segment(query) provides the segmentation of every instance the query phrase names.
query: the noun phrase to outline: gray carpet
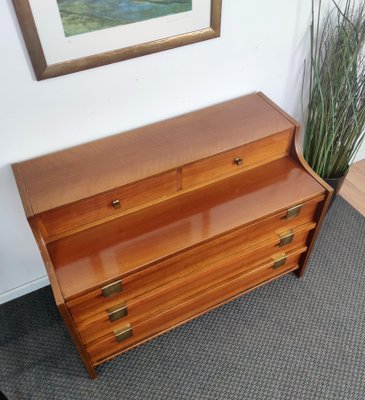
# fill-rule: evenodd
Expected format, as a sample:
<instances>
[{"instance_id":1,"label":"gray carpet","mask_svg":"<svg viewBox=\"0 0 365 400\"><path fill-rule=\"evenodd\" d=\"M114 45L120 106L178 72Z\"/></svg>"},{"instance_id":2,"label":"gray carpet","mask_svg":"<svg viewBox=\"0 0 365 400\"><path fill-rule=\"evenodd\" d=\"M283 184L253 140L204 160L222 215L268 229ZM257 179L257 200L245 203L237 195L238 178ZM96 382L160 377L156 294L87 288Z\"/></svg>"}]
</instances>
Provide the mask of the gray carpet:
<instances>
[{"instance_id":1,"label":"gray carpet","mask_svg":"<svg viewBox=\"0 0 365 400\"><path fill-rule=\"evenodd\" d=\"M365 219L339 197L327 217L304 278L299 280L292 274L257 290L97 368L98 378L94 381L89 379L55 308L49 288L45 288L4 305L0 306L0 390L10 399L104 399L150 400L157 399L262 399L279 400L324 399L365 399Z\"/></svg>"}]
</instances>

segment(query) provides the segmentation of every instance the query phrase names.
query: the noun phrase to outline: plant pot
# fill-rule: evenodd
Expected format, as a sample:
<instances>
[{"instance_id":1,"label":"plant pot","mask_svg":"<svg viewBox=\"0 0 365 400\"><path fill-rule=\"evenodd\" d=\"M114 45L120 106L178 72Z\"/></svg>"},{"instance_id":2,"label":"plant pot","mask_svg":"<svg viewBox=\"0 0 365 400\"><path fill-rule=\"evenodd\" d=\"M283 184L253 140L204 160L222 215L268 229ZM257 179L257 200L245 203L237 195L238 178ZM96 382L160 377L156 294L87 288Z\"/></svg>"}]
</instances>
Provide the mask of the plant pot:
<instances>
[{"instance_id":1,"label":"plant pot","mask_svg":"<svg viewBox=\"0 0 365 400\"><path fill-rule=\"evenodd\" d=\"M346 177L346 175L338 178L325 178L324 180L327 184L331 186L334 191L329 205L328 208L329 209L330 209L340 190Z\"/></svg>"}]
</instances>

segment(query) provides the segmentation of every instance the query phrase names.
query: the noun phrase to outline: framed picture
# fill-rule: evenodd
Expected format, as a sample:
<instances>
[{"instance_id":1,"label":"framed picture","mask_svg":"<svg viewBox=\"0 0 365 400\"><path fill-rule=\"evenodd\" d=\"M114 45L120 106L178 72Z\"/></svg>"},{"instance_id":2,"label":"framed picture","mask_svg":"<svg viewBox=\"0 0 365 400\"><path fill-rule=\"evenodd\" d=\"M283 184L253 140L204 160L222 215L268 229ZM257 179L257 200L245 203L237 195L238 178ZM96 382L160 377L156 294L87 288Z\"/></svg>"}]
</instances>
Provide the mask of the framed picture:
<instances>
[{"instance_id":1,"label":"framed picture","mask_svg":"<svg viewBox=\"0 0 365 400\"><path fill-rule=\"evenodd\" d=\"M217 37L220 33L221 5L222 0L13 0L14 6L31 60L38 80L54 77L108 64Z\"/></svg>"}]
</instances>

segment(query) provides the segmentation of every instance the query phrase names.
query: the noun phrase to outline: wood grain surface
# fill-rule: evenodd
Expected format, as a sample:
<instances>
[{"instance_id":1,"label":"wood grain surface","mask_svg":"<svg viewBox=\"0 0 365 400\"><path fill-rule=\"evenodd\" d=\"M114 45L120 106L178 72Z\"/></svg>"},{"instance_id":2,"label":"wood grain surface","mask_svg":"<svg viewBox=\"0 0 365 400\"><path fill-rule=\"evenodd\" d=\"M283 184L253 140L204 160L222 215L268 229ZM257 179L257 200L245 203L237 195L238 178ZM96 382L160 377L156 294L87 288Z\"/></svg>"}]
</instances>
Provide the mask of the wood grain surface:
<instances>
[{"instance_id":1,"label":"wood grain surface","mask_svg":"<svg viewBox=\"0 0 365 400\"><path fill-rule=\"evenodd\" d=\"M188 114L121 134L116 135L30 160L18 164L16 172L22 174L28 196L35 214L104 192L178 167L183 165L289 129L295 129L292 124L256 94L252 94Z\"/></svg>"},{"instance_id":2,"label":"wood grain surface","mask_svg":"<svg viewBox=\"0 0 365 400\"><path fill-rule=\"evenodd\" d=\"M202 160L190 164L182 167L182 188L188 187L209 182L220 176L231 175L235 173L256 167L287 155L293 133L293 129L259 140L253 142ZM237 165L236 159L241 160L242 164Z\"/></svg>"},{"instance_id":3,"label":"wood grain surface","mask_svg":"<svg viewBox=\"0 0 365 400\"><path fill-rule=\"evenodd\" d=\"M90 291L67 302L76 322L81 322L82 316L86 318L96 312L112 307L118 303L138 297L154 289L163 283L167 283L174 279L225 257L229 254L265 244L273 238L277 241L279 234L290 229L295 231L300 227L308 223L312 223L319 207L321 207L320 198L316 198L311 201L305 203L299 216L288 221L285 219L286 211L281 212L256 223L245 226L198 245L177 255L171 257L139 272L126 277L122 279L123 288L122 292L110 298L104 298L100 288Z\"/></svg>"},{"instance_id":4,"label":"wood grain surface","mask_svg":"<svg viewBox=\"0 0 365 400\"><path fill-rule=\"evenodd\" d=\"M251 170L179 197L108 223L50 243L48 247L63 294L66 299L79 295L119 276L125 276L147 267L164 258L228 231L270 215L290 206L307 201L322 194L324 189L306 174L300 167L289 158L283 158L253 170Z\"/></svg>"},{"instance_id":5,"label":"wood grain surface","mask_svg":"<svg viewBox=\"0 0 365 400\"><path fill-rule=\"evenodd\" d=\"M347 201L365 217L365 159L357 162L352 165L340 191L340 195Z\"/></svg>"},{"instance_id":6,"label":"wood grain surface","mask_svg":"<svg viewBox=\"0 0 365 400\"><path fill-rule=\"evenodd\" d=\"M113 334L108 334L92 343L86 346L88 352L93 362L96 363L102 359L119 350L127 348L137 342L157 334L162 330L174 327L180 323L219 304L232 297L262 282L280 274L287 269L292 270L297 262L302 251L306 250L304 247L288 259L288 263L280 269L272 270L272 262L261 265L250 271L247 271L212 287L208 290L203 291L198 295L193 296L184 302L178 303L173 307L151 318L140 324L133 327L133 336L120 343L116 342Z\"/></svg>"},{"instance_id":7,"label":"wood grain surface","mask_svg":"<svg viewBox=\"0 0 365 400\"><path fill-rule=\"evenodd\" d=\"M167 196L174 194L177 190L177 184L176 171L169 171L169 172L151 177L144 180L115 189L65 206L56 208L37 215L36 218L45 238L49 240L63 232L66 232L100 220L109 216L116 216L130 209L156 200L160 200ZM112 204L116 200L120 202L120 208L115 209Z\"/></svg>"},{"instance_id":8,"label":"wood grain surface","mask_svg":"<svg viewBox=\"0 0 365 400\"><path fill-rule=\"evenodd\" d=\"M264 260L279 254L290 252L296 248L305 246L307 242L308 230L297 231L295 240L291 243L280 249L277 247L278 241L263 244L261 247L253 248L249 251L245 251L234 253L228 253L224 259L204 267L199 267L189 274L183 275L164 285L162 284L157 288L138 297L131 300L127 300L126 304L128 311L128 315L120 319L129 322L132 326L141 323L152 315L157 314L183 301L185 297L192 296L199 292L219 283L233 275L237 274L237 268L243 272L260 264ZM85 344L90 342L103 335L103 333L115 328L121 321L109 322L108 315L106 310L98 314L94 314L77 325L82 339ZM315 227L315 224L306 227L307 229Z\"/></svg>"}]
</instances>

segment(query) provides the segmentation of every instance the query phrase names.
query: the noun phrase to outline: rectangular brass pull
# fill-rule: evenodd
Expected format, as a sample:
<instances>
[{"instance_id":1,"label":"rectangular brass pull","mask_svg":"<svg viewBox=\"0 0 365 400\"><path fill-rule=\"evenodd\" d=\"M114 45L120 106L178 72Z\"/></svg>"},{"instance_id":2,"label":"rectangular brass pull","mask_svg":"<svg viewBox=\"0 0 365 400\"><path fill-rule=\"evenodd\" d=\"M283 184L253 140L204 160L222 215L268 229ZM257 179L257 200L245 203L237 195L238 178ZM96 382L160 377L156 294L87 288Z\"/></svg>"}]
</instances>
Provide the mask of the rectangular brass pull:
<instances>
[{"instance_id":1,"label":"rectangular brass pull","mask_svg":"<svg viewBox=\"0 0 365 400\"><path fill-rule=\"evenodd\" d=\"M280 241L278 245L280 247L282 247L292 242L294 237L294 233L292 230L288 230L287 232L280 233L279 235Z\"/></svg>"},{"instance_id":2,"label":"rectangular brass pull","mask_svg":"<svg viewBox=\"0 0 365 400\"><path fill-rule=\"evenodd\" d=\"M288 209L287 208L286 220L288 220L295 217L299 215L302 207L302 204L298 204L300 205L297 205Z\"/></svg>"},{"instance_id":3,"label":"rectangular brass pull","mask_svg":"<svg viewBox=\"0 0 365 400\"><path fill-rule=\"evenodd\" d=\"M120 342L132 336L133 336L133 331L129 323L126 326L120 329L116 330L113 331L117 342Z\"/></svg>"},{"instance_id":4,"label":"rectangular brass pull","mask_svg":"<svg viewBox=\"0 0 365 400\"><path fill-rule=\"evenodd\" d=\"M122 287L122 282L123 281L119 280L115 282L114 282L103 287L101 289L103 297L107 298L112 296L118 293L122 292L123 288Z\"/></svg>"},{"instance_id":5,"label":"rectangular brass pull","mask_svg":"<svg viewBox=\"0 0 365 400\"><path fill-rule=\"evenodd\" d=\"M128 311L127 306L125 303L121 303L121 304L106 310L110 321L113 322L122 318L127 315L128 315Z\"/></svg>"},{"instance_id":6,"label":"rectangular brass pull","mask_svg":"<svg viewBox=\"0 0 365 400\"><path fill-rule=\"evenodd\" d=\"M272 258L273 262L274 262L273 267L273 269L276 269L285 264L287 259L287 255L284 253L282 254L281 254Z\"/></svg>"}]
</instances>

